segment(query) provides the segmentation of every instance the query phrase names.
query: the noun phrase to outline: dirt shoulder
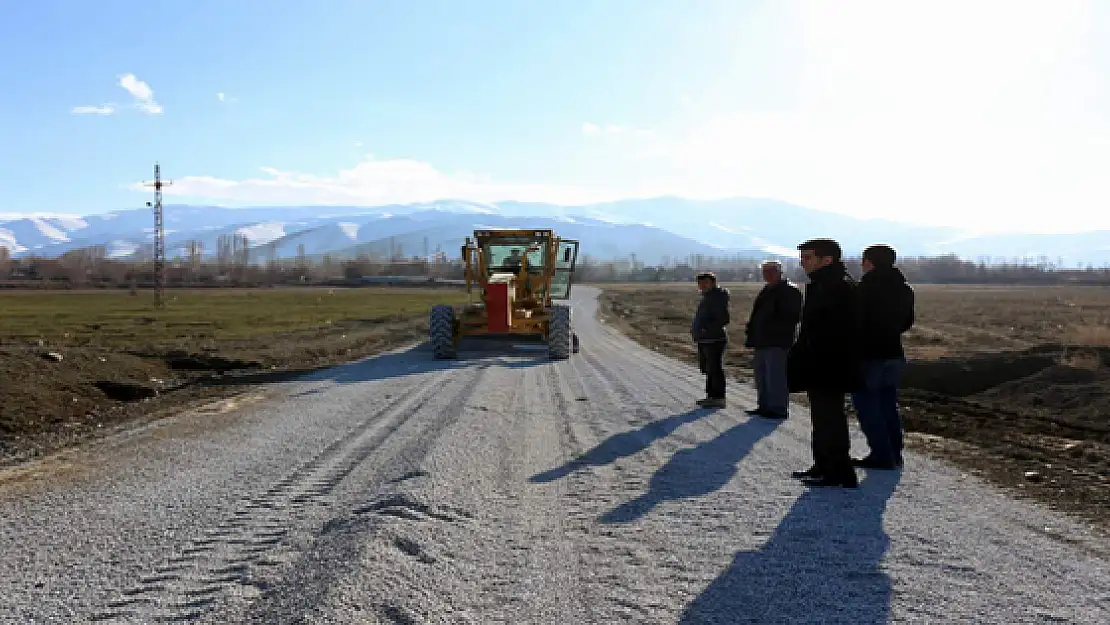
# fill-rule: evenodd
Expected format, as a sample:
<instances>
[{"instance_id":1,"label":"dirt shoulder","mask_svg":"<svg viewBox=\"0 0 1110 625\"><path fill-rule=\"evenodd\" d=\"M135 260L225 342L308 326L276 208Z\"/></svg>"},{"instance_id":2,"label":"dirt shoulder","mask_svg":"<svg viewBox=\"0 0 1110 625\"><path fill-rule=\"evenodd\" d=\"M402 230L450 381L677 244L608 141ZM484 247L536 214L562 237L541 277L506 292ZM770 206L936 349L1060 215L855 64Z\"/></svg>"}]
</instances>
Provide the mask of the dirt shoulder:
<instances>
[{"instance_id":1,"label":"dirt shoulder","mask_svg":"<svg viewBox=\"0 0 1110 625\"><path fill-rule=\"evenodd\" d=\"M428 311L431 304L465 302L465 295L454 289L379 288L277 288L273 289L219 289L170 291L167 307L157 310L149 293L132 296L124 292L3 292L0 322L0 464L11 464L104 435L132 423L157 418L182 408L236 394L259 384L285 380L306 372L354 360L425 339Z\"/></svg>"},{"instance_id":2,"label":"dirt shoulder","mask_svg":"<svg viewBox=\"0 0 1110 625\"><path fill-rule=\"evenodd\" d=\"M948 287L927 285L918 287L918 326L905 337L909 361L902 383L901 403L908 445L1003 486L1022 497L1028 497L1110 529L1105 511L1110 508L1110 350L1104 330L1110 323L1110 294L1095 288L1050 288ZM688 338L688 327L698 299L690 285L603 285L601 313L607 321L643 345L694 364L697 355ZM743 327L759 285L731 285L734 323L730 329L731 347L726 357L726 368L734 378L751 380L751 351L743 348Z\"/></svg>"}]
</instances>

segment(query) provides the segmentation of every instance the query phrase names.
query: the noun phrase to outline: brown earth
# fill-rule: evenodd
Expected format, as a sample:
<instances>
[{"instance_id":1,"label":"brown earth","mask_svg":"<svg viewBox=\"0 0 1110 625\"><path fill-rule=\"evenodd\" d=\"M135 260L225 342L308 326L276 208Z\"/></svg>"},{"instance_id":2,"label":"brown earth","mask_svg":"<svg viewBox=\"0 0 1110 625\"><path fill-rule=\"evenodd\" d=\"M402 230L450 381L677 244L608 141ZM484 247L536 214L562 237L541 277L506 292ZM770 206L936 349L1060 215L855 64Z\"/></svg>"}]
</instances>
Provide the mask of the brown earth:
<instances>
[{"instance_id":1,"label":"brown earth","mask_svg":"<svg viewBox=\"0 0 1110 625\"><path fill-rule=\"evenodd\" d=\"M1110 290L1094 287L994 287L919 285L917 291L917 326L903 337L909 360L902 382L901 405L909 447L949 460L963 469L1029 497L1110 528L1110 380ZM687 330L699 296L690 284L674 285L606 285L602 298L602 315L635 340L651 348L694 363L697 357ZM732 294L731 347L726 357L726 367L735 378L750 380L751 351L743 348L744 324L760 284L727 284Z\"/></svg>"},{"instance_id":2,"label":"brown earth","mask_svg":"<svg viewBox=\"0 0 1110 625\"><path fill-rule=\"evenodd\" d=\"M169 291L167 307L157 311L150 293L7 291L0 294L0 452L0 465L53 451L180 408L242 392L251 385L287 379L301 373L361 358L420 340L426 336L428 308L435 303L461 303L466 297L456 289L376 288L279 288L271 289L220 289Z\"/></svg>"}]
</instances>

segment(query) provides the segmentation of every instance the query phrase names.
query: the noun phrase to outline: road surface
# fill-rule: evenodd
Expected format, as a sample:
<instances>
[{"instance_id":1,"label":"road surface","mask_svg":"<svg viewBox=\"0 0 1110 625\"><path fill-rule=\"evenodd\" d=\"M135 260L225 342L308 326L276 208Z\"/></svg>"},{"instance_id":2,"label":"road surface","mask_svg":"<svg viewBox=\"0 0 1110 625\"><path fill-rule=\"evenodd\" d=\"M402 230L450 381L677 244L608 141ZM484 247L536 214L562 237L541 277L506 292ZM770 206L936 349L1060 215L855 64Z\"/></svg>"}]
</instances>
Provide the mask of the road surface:
<instances>
[{"instance_id":1,"label":"road surface","mask_svg":"<svg viewBox=\"0 0 1110 625\"><path fill-rule=\"evenodd\" d=\"M0 620L16 623L157 622L256 623L647 623L840 622L1110 623L1110 568L1106 542L1059 515L1013 500L943 464L909 453L904 473L867 472L858 490L807 490L788 474L809 465L808 415L799 407L784 424L744 416L753 399L748 387L732 385L728 410L692 410L703 384L697 370L641 348L595 320L597 291L577 286L574 306L583 351L560 363L528 351L464 353L458 362L433 361L425 349L404 350L261 390L258 394L184 414L0 476Z\"/></svg>"}]
</instances>

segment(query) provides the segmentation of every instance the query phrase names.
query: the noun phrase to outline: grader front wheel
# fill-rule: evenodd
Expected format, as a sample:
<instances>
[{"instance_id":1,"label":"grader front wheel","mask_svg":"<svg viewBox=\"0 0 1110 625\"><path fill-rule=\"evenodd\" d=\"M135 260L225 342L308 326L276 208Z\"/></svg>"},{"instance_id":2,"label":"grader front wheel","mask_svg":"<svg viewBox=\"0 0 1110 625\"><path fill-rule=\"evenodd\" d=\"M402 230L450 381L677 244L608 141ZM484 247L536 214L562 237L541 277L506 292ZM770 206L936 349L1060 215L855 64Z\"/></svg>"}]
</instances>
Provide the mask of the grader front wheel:
<instances>
[{"instance_id":1,"label":"grader front wheel","mask_svg":"<svg viewBox=\"0 0 1110 625\"><path fill-rule=\"evenodd\" d=\"M450 359L456 357L455 331L455 311L453 307L446 305L437 305L432 308L429 320L429 340L432 350L434 359Z\"/></svg>"}]
</instances>

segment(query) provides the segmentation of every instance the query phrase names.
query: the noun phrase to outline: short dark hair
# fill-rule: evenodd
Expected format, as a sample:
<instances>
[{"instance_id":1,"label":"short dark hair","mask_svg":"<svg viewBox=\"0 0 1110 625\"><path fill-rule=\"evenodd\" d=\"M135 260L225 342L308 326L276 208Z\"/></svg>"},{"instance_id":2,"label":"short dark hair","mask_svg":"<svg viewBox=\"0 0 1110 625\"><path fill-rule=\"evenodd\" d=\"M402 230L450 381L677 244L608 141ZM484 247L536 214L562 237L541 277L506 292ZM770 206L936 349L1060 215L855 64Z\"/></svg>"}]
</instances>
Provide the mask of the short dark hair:
<instances>
[{"instance_id":1,"label":"short dark hair","mask_svg":"<svg viewBox=\"0 0 1110 625\"><path fill-rule=\"evenodd\" d=\"M829 257L833 258L834 262L839 262L842 257L842 249L838 242L832 239L824 238L817 238L808 240L797 246L798 251L812 251L817 257Z\"/></svg>"},{"instance_id":2,"label":"short dark hair","mask_svg":"<svg viewBox=\"0 0 1110 625\"><path fill-rule=\"evenodd\" d=\"M890 246L883 244L877 244L868 247L863 251L862 258L869 261L877 267L892 267L897 258L896 251Z\"/></svg>"},{"instance_id":3,"label":"short dark hair","mask_svg":"<svg viewBox=\"0 0 1110 625\"><path fill-rule=\"evenodd\" d=\"M696 275L696 281L708 280L716 283L716 277L714 273L706 271L708 272L702 272Z\"/></svg>"}]
</instances>

